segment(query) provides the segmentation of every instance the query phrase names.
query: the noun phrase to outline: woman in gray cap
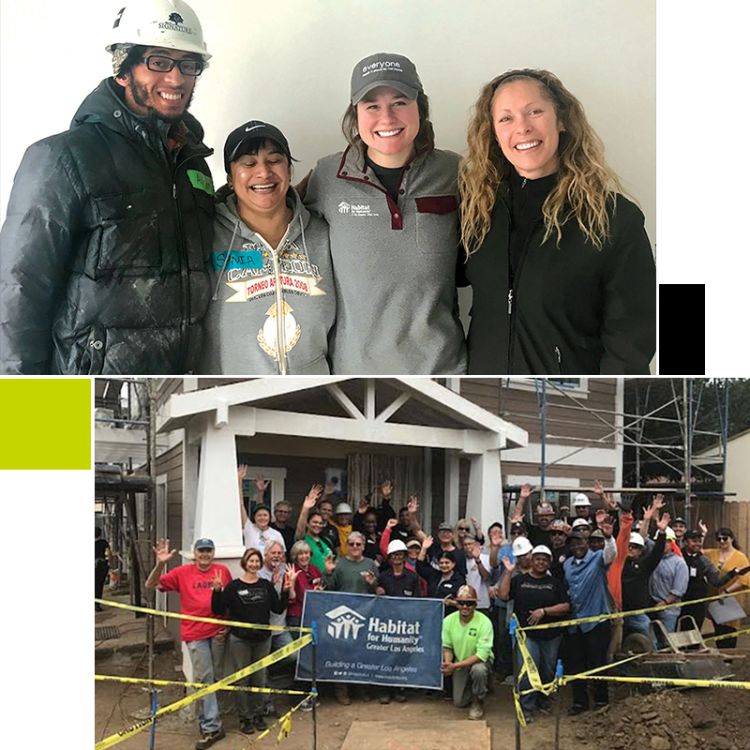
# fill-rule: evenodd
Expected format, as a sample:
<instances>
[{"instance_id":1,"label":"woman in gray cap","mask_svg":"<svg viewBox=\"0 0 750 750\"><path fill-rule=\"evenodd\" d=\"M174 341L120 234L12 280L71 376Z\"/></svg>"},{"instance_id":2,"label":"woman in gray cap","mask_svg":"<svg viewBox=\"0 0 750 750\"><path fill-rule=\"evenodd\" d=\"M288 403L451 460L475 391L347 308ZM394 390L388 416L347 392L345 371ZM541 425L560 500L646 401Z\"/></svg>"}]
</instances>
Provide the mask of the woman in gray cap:
<instances>
[{"instance_id":1,"label":"woman in gray cap","mask_svg":"<svg viewBox=\"0 0 750 750\"><path fill-rule=\"evenodd\" d=\"M328 232L325 221L309 212L290 183L292 158L286 136L275 126L255 120L243 124L230 133L224 146L224 160L228 185L218 193L211 265L213 294L205 322L205 342L200 373L237 374L326 374L330 372L327 341L335 316L335 309Z\"/></svg>"},{"instance_id":2,"label":"woman in gray cap","mask_svg":"<svg viewBox=\"0 0 750 750\"><path fill-rule=\"evenodd\" d=\"M353 68L350 103L341 125L349 147L319 161L308 182L305 205L329 221L338 317L329 346L333 373L346 374L462 374L466 368L464 337L458 317L455 278L456 249L458 245L457 190L458 154L435 149L428 102L414 64L401 54L379 53L366 57Z\"/></svg>"}]
</instances>

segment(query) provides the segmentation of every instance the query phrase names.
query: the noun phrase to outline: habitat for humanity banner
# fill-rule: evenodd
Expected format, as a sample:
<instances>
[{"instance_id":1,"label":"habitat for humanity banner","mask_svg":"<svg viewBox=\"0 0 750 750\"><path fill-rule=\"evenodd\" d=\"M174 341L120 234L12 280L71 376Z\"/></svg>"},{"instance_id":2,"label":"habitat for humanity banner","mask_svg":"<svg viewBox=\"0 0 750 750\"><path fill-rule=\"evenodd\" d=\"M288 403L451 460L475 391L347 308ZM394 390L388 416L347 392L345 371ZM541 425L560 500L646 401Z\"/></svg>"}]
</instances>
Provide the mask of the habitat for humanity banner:
<instances>
[{"instance_id":1,"label":"habitat for humanity banner","mask_svg":"<svg viewBox=\"0 0 750 750\"><path fill-rule=\"evenodd\" d=\"M305 594L302 625L310 628L315 622L318 635L316 654L316 679L322 681L361 683L438 689L442 687L441 663L442 659L441 631L443 616L443 602L439 599L415 599L309 590ZM298 653L297 679L311 680L312 648L306 648Z\"/></svg>"}]
</instances>

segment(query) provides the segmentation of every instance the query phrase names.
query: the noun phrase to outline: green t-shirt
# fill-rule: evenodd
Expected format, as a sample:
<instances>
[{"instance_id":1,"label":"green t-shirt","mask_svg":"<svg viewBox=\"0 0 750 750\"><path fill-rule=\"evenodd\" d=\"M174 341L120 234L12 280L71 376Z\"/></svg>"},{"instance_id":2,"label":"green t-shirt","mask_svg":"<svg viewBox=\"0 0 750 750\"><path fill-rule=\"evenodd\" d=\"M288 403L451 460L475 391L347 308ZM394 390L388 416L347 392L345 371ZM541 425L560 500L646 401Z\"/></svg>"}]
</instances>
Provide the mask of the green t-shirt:
<instances>
[{"instance_id":1,"label":"green t-shirt","mask_svg":"<svg viewBox=\"0 0 750 750\"><path fill-rule=\"evenodd\" d=\"M325 559L329 556L334 554L327 542L321 536L317 541L308 534L303 538L311 548L311 563L323 574L325 570Z\"/></svg>"},{"instance_id":2,"label":"green t-shirt","mask_svg":"<svg viewBox=\"0 0 750 750\"><path fill-rule=\"evenodd\" d=\"M460 612L455 612L444 618L442 629L442 646L453 651L455 661L462 661L476 654L484 662L491 661L493 657L492 647L493 643L493 629L491 621L482 613L475 611L471 620L465 625L460 622Z\"/></svg>"},{"instance_id":3,"label":"green t-shirt","mask_svg":"<svg viewBox=\"0 0 750 750\"><path fill-rule=\"evenodd\" d=\"M378 570L377 565L372 559L364 557L356 563L346 557L338 559L334 573L330 577L323 572L323 579L327 590L340 591L350 593L374 594L374 590L366 583L361 574L367 571L372 572L377 578Z\"/></svg>"}]
</instances>

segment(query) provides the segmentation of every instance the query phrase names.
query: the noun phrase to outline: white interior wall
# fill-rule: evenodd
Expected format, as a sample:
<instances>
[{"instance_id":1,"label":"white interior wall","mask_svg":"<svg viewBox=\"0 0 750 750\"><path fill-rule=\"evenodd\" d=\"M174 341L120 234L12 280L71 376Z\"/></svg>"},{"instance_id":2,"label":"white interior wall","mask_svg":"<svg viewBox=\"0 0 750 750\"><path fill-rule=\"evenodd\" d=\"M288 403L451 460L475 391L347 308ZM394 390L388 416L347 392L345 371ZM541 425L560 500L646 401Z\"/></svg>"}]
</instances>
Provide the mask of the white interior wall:
<instances>
[{"instance_id":1,"label":"white interior wall","mask_svg":"<svg viewBox=\"0 0 750 750\"><path fill-rule=\"evenodd\" d=\"M655 0L528 0L522 4L487 0L379 0L276 0L267 3L242 0L191 0L200 18L212 59L197 88L192 111L205 126L207 143L220 155L227 132L250 118L264 119L280 126L290 142L300 178L324 155L343 148L339 122L347 104L351 71L355 62L376 50L404 53L415 62L430 100L438 147L463 152L469 111L482 84L510 67L545 67L556 73L585 106L590 119L606 143L608 159L643 207L652 239L655 229ZM33 3L0 0L0 210L4 217L13 176L26 147L35 140L66 129L82 98L104 77L111 73L109 55L103 51L116 12L128 0L37 0ZM211 164L217 186L223 182L223 163L214 155Z\"/></svg>"}]
</instances>

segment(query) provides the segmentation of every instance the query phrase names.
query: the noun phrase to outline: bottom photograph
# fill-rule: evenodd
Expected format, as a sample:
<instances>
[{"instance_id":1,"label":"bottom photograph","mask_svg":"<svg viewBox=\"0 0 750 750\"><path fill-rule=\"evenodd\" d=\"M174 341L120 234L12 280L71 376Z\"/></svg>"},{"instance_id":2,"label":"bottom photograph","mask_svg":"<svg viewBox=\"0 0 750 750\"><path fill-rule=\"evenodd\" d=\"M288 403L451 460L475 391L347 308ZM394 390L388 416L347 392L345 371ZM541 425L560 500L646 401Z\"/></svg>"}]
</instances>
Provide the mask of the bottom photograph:
<instances>
[{"instance_id":1,"label":"bottom photograph","mask_svg":"<svg viewBox=\"0 0 750 750\"><path fill-rule=\"evenodd\" d=\"M329 377L242 378L95 378L95 748L236 749L282 744L289 750L450 750L689 749L746 750L750 676L750 380L659 378L366 378Z\"/></svg>"}]
</instances>

